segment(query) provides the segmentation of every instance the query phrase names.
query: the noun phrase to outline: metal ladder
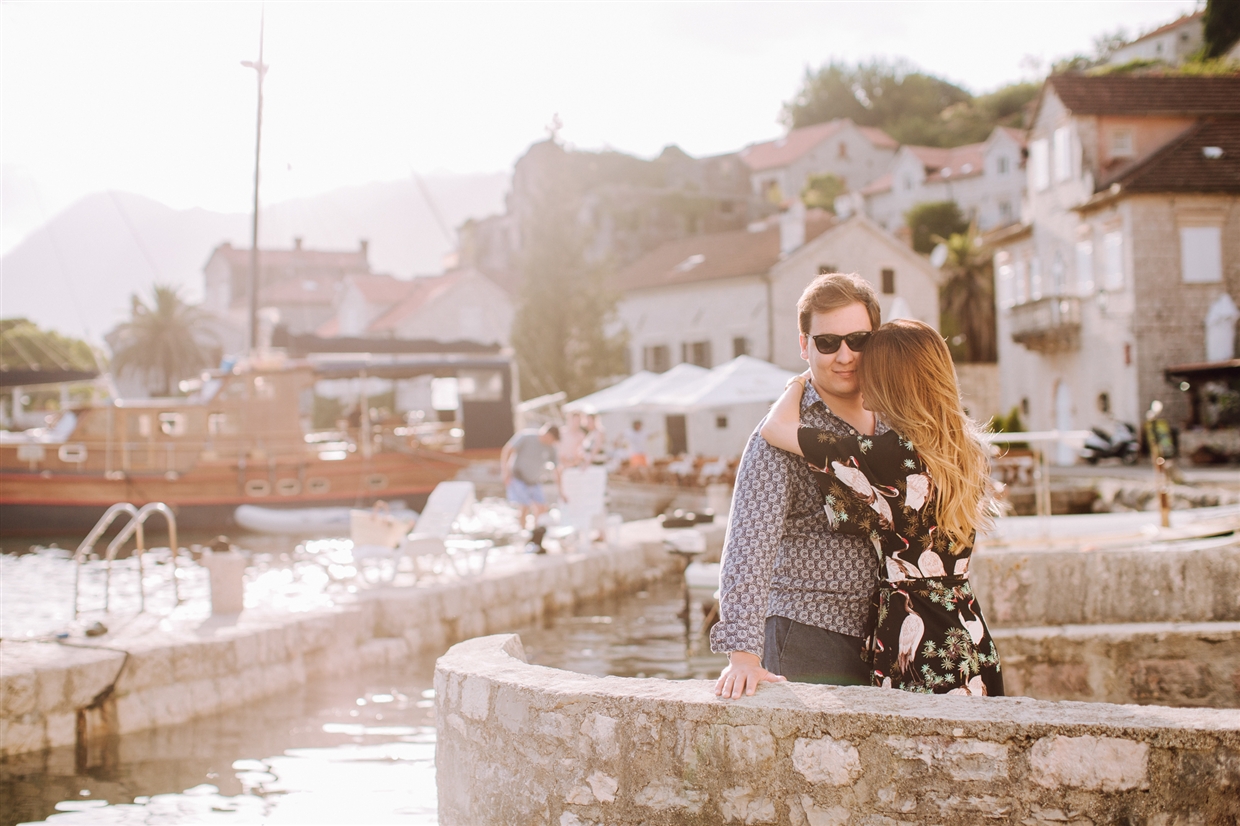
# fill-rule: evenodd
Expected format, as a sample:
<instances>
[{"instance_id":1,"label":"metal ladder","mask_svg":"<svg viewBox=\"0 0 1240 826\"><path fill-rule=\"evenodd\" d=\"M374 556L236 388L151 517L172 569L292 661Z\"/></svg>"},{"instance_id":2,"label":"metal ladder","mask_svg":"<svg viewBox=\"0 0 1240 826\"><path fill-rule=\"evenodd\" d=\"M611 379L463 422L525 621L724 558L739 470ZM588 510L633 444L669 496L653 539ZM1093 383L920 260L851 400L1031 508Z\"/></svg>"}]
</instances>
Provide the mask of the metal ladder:
<instances>
[{"instance_id":1,"label":"metal ladder","mask_svg":"<svg viewBox=\"0 0 1240 826\"><path fill-rule=\"evenodd\" d=\"M97 541L120 514L128 514L129 520L108 546L105 557L105 590L104 611L108 613L110 606L110 583L112 562L118 550L131 536L135 536L139 573L140 611L145 612L145 590L143 556L145 549L144 524L151 514L158 513L163 515L167 523L169 536L169 547L172 553L174 591L177 605L181 604L177 562L179 554L175 516L170 507L161 502L152 502L138 508L126 501L110 506L76 550L73 557L75 568L73 614L75 621L79 614L81 567L87 556L91 554Z\"/></svg>"}]
</instances>

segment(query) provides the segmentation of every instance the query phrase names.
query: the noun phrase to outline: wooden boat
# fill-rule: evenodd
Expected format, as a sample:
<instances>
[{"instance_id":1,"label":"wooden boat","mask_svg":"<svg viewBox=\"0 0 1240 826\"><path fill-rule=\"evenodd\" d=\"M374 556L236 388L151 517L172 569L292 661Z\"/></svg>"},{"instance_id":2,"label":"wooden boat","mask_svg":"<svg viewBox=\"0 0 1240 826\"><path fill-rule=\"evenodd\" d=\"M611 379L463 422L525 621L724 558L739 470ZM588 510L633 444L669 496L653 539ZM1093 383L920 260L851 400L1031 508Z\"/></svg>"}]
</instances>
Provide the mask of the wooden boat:
<instances>
[{"instance_id":1,"label":"wooden boat","mask_svg":"<svg viewBox=\"0 0 1240 826\"><path fill-rule=\"evenodd\" d=\"M399 499L418 509L436 484L452 478L474 459L494 458L513 431L510 360L504 356L426 354L374 356L364 354L326 359L279 360L205 374L198 389L189 397L113 401L109 404L65 410L46 428L20 433L0 433L0 532L10 535L84 533L115 502L165 502L173 508L180 527L217 532L233 529L235 508L247 504L271 508L366 507L378 500ZM419 425L362 423L344 430L313 432L303 425L317 379L352 377L406 378L421 375L452 376L468 372L475 378L472 386L492 388L474 399L462 392L459 421Z\"/></svg>"}]
</instances>

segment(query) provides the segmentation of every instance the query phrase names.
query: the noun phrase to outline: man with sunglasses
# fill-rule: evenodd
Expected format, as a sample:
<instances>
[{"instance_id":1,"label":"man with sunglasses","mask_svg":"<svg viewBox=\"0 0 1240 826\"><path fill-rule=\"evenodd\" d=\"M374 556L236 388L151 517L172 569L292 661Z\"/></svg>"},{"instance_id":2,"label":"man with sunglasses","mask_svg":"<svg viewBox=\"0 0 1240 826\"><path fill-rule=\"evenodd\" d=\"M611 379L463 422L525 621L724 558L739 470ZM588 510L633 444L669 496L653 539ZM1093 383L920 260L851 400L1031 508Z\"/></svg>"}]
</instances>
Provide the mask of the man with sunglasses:
<instances>
[{"instance_id":1,"label":"man with sunglasses","mask_svg":"<svg viewBox=\"0 0 1240 826\"><path fill-rule=\"evenodd\" d=\"M711 650L729 655L729 663L716 683L716 694L729 699L753 694L760 682L796 681L847 685L869 683L868 665L861 659L864 641L872 629L871 604L878 562L869 540L832 531L818 489L803 459L768 445L755 428L739 466L722 561L719 621L711 631ZM818 276L803 293L797 305L801 357L808 362L808 372L792 379L806 383L800 412L803 424L839 433L872 435L887 429L862 404L857 371L868 335L880 325L880 308L873 288L858 275L837 273Z\"/></svg>"}]
</instances>

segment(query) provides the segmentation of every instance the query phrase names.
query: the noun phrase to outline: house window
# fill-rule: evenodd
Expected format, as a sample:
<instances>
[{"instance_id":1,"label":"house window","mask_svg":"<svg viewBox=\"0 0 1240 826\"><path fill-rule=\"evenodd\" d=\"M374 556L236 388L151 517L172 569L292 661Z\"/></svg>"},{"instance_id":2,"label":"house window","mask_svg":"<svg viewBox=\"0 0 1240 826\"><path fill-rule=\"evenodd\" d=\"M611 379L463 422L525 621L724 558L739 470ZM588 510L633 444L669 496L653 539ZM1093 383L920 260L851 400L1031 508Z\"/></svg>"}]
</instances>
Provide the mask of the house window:
<instances>
[{"instance_id":1,"label":"house window","mask_svg":"<svg viewBox=\"0 0 1240 826\"><path fill-rule=\"evenodd\" d=\"M643 353L643 366L646 370L657 373L665 372L671 367L670 358L670 348L666 345L644 346Z\"/></svg>"},{"instance_id":2,"label":"house window","mask_svg":"<svg viewBox=\"0 0 1240 826\"><path fill-rule=\"evenodd\" d=\"M1111 408L1109 393L1105 391L1100 393L1097 398L1097 405L1099 412L1109 415Z\"/></svg>"},{"instance_id":3,"label":"house window","mask_svg":"<svg viewBox=\"0 0 1240 826\"><path fill-rule=\"evenodd\" d=\"M1221 228L1216 226L1180 227L1180 239L1182 278L1185 283L1216 283L1222 280Z\"/></svg>"},{"instance_id":4,"label":"house window","mask_svg":"<svg viewBox=\"0 0 1240 826\"><path fill-rule=\"evenodd\" d=\"M846 143L842 142L838 145L838 158L847 160L849 157L848 151Z\"/></svg>"},{"instance_id":5,"label":"house window","mask_svg":"<svg viewBox=\"0 0 1240 826\"><path fill-rule=\"evenodd\" d=\"M750 341L747 337L741 336L739 337L734 337L732 341L733 351L733 358L745 355L749 355L751 351Z\"/></svg>"},{"instance_id":6,"label":"house window","mask_svg":"<svg viewBox=\"0 0 1240 826\"><path fill-rule=\"evenodd\" d=\"M1053 148L1055 172L1055 181L1060 182L1070 180L1072 176L1071 139L1071 134L1068 127L1059 127L1053 134Z\"/></svg>"},{"instance_id":7,"label":"house window","mask_svg":"<svg viewBox=\"0 0 1240 826\"><path fill-rule=\"evenodd\" d=\"M998 299L1001 307L1006 309L1014 305L1015 271L1011 264L1006 263L998 265L997 274Z\"/></svg>"},{"instance_id":8,"label":"house window","mask_svg":"<svg viewBox=\"0 0 1240 826\"><path fill-rule=\"evenodd\" d=\"M882 290L883 294L891 295L895 293L895 269L885 268L881 270Z\"/></svg>"},{"instance_id":9,"label":"house window","mask_svg":"<svg viewBox=\"0 0 1240 826\"><path fill-rule=\"evenodd\" d=\"M1066 293L1065 274L1065 263L1062 254L1056 250L1051 267L1051 294L1055 296L1061 296Z\"/></svg>"},{"instance_id":10,"label":"house window","mask_svg":"<svg viewBox=\"0 0 1240 826\"><path fill-rule=\"evenodd\" d=\"M1028 299L1027 264L1026 260L1019 260L1015 266L1013 298L1015 304L1024 304Z\"/></svg>"},{"instance_id":11,"label":"house window","mask_svg":"<svg viewBox=\"0 0 1240 826\"><path fill-rule=\"evenodd\" d=\"M1135 147L1132 128L1123 128L1112 131L1110 137L1110 153L1113 158L1127 158L1135 156Z\"/></svg>"},{"instance_id":12,"label":"house window","mask_svg":"<svg viewBox=\"0 0 1240 826\"><path fill-rule=\"evenodd\" d=\"M1042 277L1040 263L1040 259L1033 257L1029 263L1029 294L1030 300L1036 301L1042 297L1043 293Z\"/></svg>"},{"instance_id":13,"label":"house window","mask_svg":"<svg viewBox=\"0 0 1240 826\"><path fill-rule=\"evenodd\" d=\"M160 429L163 434L169 436L181 436L185 434L186 430L186 418L185 414L177 412L167 412L159 414Z\"/></svg>"},{"instance_id":14,"label":"house window","mask_svg":"<svg viewBox=\"0 0 1240 826\"><path fill-rule=\"evenodd\" d=\"M728 417L725 415L717 415L715 421L717 429L727 429L728 425Z\"/></svg>"},{"instance_id":15,"label":"house window","mask_svg":"<svg viewBox=\"0 0 1240 826\"><path fill-rule=\"evenodd\" d=\"M913 179L911 175L907 174L903 176L903 187L905 191L912 191L914 188L914 183Z\"/></svg>"},{"instance_id":16,"label":"house window","mask_svg":"<svg viewBox=\"0 0 1240 826\"><path fill-rule=\"evenodd\" d=\"M1010 202L1006 201L1000 201L998 205L1001 223L1005 225L1012 222L1012 210Z\"/></svg>"},{"instance_id":17,"label":"house window","mask_svg":"<svg viewBox=\"0 0 1240 826\"><path fill-rule=\"evenodd\" d=\"M835 264L820 264L818 267L818 275L824 275L839 272Z\"/></svg>"},{"instance_id":18,"label":"house window","mask_svg":"<svg viewBox=\"0 0 1240 826\"><path fill-rule=\"evenodd\" d=\"M999 175L1007 175L1010 170L1010 159L1006 156L1000 156L997 160L996 168Z\"/></svg>"},{"instance_id":19,"label":"house window","mask_svg":"<svg viewBox=\"0 0 1240 826\"><path fill-rule=\"evenodd\" d=\"M1077 241L1075 248L1076 282L1078 295L1086 296L1092 294L1094 287L1093 262L1093 245L1091 240Z\"/></svg>"},{"instance_id":20,"label":"house window","mask_svg":"<svg viewBox=\"0 0 1240 826\"><path fill-rule=\"evenodd\" d=\"M1046 139L1038 139L1029 144L1029 176L1030 186L1036 191L1045 191L1050 185L1049 169L1049 151Z\"/></svg>"},{"instance_id":21,"label":"house window","mask_svg":"<svg viewBox=\"0 0 1240 826\"><path fill-rule=\"evenodd\" d=\"M1121 290L1124 286L1123 245L1123 233L1119 229L1105 233L1103 242L1104 248L1104 258L1103 289L1109 291Z\"/></svg>"},{"instance_id":22,"label":"house window","mask_svg":"<svg viewBox=\"0 0 1240 826\"><path fill-rule=\"evenodd\" d=\"M708 369L712 367L711 354L711 345L710 341L702 341L698 342L686 342L682 344L682 361L697 365Z\"/></svg>"}]
</instances>

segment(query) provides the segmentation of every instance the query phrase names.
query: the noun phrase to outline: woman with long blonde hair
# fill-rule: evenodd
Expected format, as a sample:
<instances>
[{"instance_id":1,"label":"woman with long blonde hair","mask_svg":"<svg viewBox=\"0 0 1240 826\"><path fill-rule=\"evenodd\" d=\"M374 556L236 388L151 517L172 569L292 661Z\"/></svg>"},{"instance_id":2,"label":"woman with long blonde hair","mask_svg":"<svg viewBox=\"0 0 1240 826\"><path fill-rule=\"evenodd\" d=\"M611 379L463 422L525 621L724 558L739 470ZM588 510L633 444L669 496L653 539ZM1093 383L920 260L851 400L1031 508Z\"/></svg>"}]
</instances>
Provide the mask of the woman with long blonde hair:
<instances>
[{"instance_id":1,"label":"woman with long blonde hair","mask_svg":"<svg viewBox=\"0 0 1240 826\"><path fill-rule=\"evenodd\" d=\"M992 501L987 452L978 427L963 410L950 354L940 334L922 322L902 319L885 324L852 349L864 349L858 376L864 406L883 419L891 429L879 436L842 436L799 425L799 407L807 375L794 377L760 429L763 437L774 446L806 457L824 496L825 510L835 529L870 537L879 558L876 628L869 645L872 685L922 692L996 696L1004 693L998 654L967 577L976 532L989 524Z\"/></svg>"}]
</instances>

